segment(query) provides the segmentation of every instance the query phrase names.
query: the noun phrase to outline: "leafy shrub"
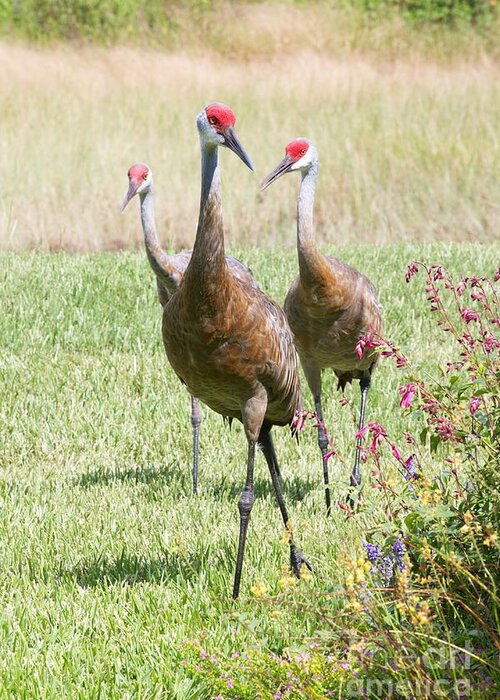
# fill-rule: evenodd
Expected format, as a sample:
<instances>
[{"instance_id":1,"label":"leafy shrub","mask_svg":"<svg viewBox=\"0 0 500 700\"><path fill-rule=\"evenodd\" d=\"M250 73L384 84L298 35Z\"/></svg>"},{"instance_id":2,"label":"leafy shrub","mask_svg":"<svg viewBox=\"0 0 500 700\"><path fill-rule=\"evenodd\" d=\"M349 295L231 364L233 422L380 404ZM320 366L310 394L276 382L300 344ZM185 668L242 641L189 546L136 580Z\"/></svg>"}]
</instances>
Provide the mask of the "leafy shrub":
<instances>
[{"instance_id":1,"label":"leafy shrub","mask_svg":"<svg viewBox=\"0 0 500 700\"><path fill-rule=\"evenodd\" d=\"M374 489L385 508L372 511L359 500L356 510L344 502L338 504L347 516L364 524L357 548L343 559L344 583L314 597L299 585L270 598L264 585L255 585L252 594L275 615L285 614L290 603L300 607L306 615L321 619L322 633L312 640L302 640L302 648L279 655L248 651L226 656L207 652L198 642L181 645L179 662L200 684L200 697L281 699L342 697L387 698L495 698L498 685L499 616L498 583L499 548L498 477L500 446L500 388L499 341L500 309L495 283L500 279L500 268L492 279L482 276L453 279L442 266L413 262L408 268L406 282L423 273L430 311L439 330L454 337L457 354L434 374L418 374L397 346L371 334L359 339L358 354L374 347L406 373L399 391L401 410L409 413L409 423L417 429L394 438L374 420L362 429L364 469L373 476L366 488ZM300 424L316 418L315 414L306 414ZM331 453L336 455L337 447L332 442Z\"/></svg>"},{"instance_id":2,"label":"leafy shrub","mask_svg":"<svg viewBox=\"0 0 500 700\"><path fill-rule=\"evenodd\" d=\"M362 0L363 9L372 13L383 14L395 9L402 13L404 18L413 23L436 23L450 25L464 22L477 24L492 19L496 10L496 2L491 0Z\"/></svg>"}]
</instances>

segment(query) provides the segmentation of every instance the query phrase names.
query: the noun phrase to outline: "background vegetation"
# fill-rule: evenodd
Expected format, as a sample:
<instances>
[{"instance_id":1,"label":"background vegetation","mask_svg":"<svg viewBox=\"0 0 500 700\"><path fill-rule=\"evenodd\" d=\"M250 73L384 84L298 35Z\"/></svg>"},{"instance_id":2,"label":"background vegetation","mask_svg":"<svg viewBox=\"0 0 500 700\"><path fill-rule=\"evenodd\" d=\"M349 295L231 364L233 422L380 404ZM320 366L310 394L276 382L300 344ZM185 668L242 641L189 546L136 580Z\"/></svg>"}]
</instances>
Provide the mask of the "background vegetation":
<instances>
[{"instance_id":1,"label":"background vegetation","mask_svg":"<svg viewBox=\"0 0 500 700\"><path fill-rule=\"evenodd\" d=\"M122 40L158 43L169 48L187 44L193 49L193 33L206 40L211 48L224 51L224 34L217 32L216 26L261 12L295 13L304 16L311 12L322 19L323 25L317 24L316 32L324 37L339 24L360 30L393 23L406 23L410 29L438 25L455 29L470 25L484 36L494 27L496 18L496 0L341 0L334 3L323 0L271 0L263 1L198 0L85 0L3 0L0 4L0 26L4 32L13 31L19 36L38 41L82 39L103 42ZM276 22L276 15L270 14L272 23Z\"/></svg>"}]
</instances>

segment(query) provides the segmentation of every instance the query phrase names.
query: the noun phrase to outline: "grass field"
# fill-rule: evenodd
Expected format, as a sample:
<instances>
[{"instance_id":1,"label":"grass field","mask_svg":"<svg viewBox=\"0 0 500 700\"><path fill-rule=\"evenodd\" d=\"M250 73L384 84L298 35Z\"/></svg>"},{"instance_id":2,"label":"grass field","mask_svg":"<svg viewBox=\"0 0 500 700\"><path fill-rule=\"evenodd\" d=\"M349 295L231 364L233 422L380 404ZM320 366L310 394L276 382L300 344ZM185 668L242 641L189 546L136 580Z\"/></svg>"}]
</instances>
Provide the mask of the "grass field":
<instances>
[{"instance_id":1,"label":"grass field","mask_svg":"<svg viewBox=\"0 0 500 700\"><path fill-rule=\"evenodd\" d=\"M286 142L299 135L311 137L319 149L321 168L316 211L317 234L325 244L390 243L409 241L493 241L498 234L500 193L498 124L500 120L500 74L498 63L488 56L430 62L424 51L417 55L355 52L307 51L308 42L267 55L189 55L125 48L106 49L67 47L36 49L0 42L0 100L4 106L0 134L0 249L87 250L130 248L141 244L141 231L135 216L120 216L117 209L126 188L127 167L139 160L149 163L155 175L159 228L164 243L175 248L192 245L199 199L199 149L194 116L210 100L228 102L236 111L238 132L256 167L255 177L245 171L233 156L223 153L225 207L233 245L292 249L297 180L287 177L273 193L259 193L259 181L281 159ZM314 26L306 23L304 30L309 35ZM260 10L255 9L256 35Z\"/></svg>"},{"instance_id":2,"label":"grass field","mask_svg":"<svg viewBox=\"0 0 500 700\"><path fill-rule=\"evenodd\" d=\"M3 312L0 319L0 422L2 437L0 480L0 698L205 698L203 683L187 680L174 650L181 639L199 639L213 653L239 651L249 646L278 652L305 641L322 627L320 620L283 600L276 618L249 593L252 583L265 581L273 593L287 565L287 547L281 540L281 525L262 457L257 460L256 502L250 527L241 598L235 605L230 600L238 521L237 500L243 483L246 448L240 425L230 431L207 409L201 429L200 496L190 495L190 434L188 397L167 364L160 341L160 311L150 271L143 252L91 255L2 253L0 261ZM343 247L337 252L345 260L365 270L379 289L387 332L421 368L446 358L447 344L436 337L425 309L424 297L404 283L404 266L414 258L446 263L453 272L493 274L500 251L498 245L405 245L381 248ZM312 580L299 585L320 593L345 574L342 563L365 525L366 510L348 522L338 509L326 520L314 431L305 432L298 446L283 428L274 432L286 485L286 496L298 539L317 570ZM246 247L238 256L252 267L263 289L280 301L296 269L295 253L271 253ZM401 376L391 363L381 363L369 401L368 417L378 419L390 432L399 433L403 425L398 405ZM328 427L345 453L351 454L354 430L349 410L340 406L331 376L327 376L325 400ZM97 175L97 195L108 188L109 200L116 200L124 182L108 182L111 168L104 166ZM347 470L331 460L334 501L346 494ZM376 511L383 508L368 487L363 495ZM131 226L137 227L137 212L130 212ZM437 469L431 456L426 467Z\"/></svg>"}]
</instances>

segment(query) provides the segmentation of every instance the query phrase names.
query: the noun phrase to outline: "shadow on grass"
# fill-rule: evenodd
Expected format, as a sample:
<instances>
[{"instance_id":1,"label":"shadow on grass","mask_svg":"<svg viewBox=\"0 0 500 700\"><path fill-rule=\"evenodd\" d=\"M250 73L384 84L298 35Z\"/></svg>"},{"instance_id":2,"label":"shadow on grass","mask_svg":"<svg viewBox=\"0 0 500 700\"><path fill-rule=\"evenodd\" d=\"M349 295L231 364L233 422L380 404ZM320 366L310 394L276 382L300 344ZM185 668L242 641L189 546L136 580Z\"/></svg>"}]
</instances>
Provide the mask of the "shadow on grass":
<instances>
[{"instance_id":1,"label":"shadow on grass","mask_svg":"<svg viewBox=\"0 0 500 700\"><path fill-rule=\"evenodd\" d=\"M205 550L184 556L180 556L167 551L163 557L149 559L124 552L117 558L109 558L104 555L99 556L95 560L84 562L70 569L61 569L59 573L60 578L75 580L80 587L86 588L112 586L117 583L132 585L143 582L148 582L164 584L170 581L188 581L198 577L202 571L206 569L208 565L218 567L224 564L218 557Z\"/></svg>"},{"instance_id":2,"label":"shadow on grass","mask_svg":"<svg viewBox=\"0 0 500 700\"><path fill-rule=\"evenodd\" d=\"M94 486L128 482L148 484L153 482L160 481L167 485L178 482L180 487L184 487L185 476L182 469L171 464L161 468L145 467L131 467L123 469L108 470L104 468L82 474L72 480L72 485L86 488L90 488Z\"/></svg>"},{"instance_id":3,"label":"shadow on grass","mask_svg":"<svg viewBox=\"0 0 500 700\"><path fill-rule=\"evenodd\" d=\"M305 480L296 476L287 476L283 474L283 495L286 502L291 504L295 501L300 501L304 499L309 492L318 488L318 483L314 482L309 479ZM209 491L210 497L217 501L228 499L238 499L242 492L244 487L244 480L239 483L234 481L234 476L231 476L231 482L224 476L218 483L211 486ZM275 493L270 476L257 479L254 485L254 495L256 499L267 498L275 500Z\"/></svg>"}]
</instances>

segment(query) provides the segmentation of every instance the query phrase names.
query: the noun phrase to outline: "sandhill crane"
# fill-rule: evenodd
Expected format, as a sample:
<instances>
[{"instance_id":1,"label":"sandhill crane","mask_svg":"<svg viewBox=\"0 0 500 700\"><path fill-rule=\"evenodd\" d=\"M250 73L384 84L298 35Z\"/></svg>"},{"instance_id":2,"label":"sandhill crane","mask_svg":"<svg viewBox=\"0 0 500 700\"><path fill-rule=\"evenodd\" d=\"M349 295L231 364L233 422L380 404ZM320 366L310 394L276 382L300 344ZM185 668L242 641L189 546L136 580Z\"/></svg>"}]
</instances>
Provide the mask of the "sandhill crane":
<instances>
[{"instance_id":1,"label":"sandhill crane","mask_svg":"<svg viewBox=\"0 0 500 700\"><path fill-rule=\"evenodd\" d=\"M172 256L167 255L161 248L157 235L154 202L153 176L150 168L142 163L137 163L128 169L129 187L121 206L122 212L133 197L138 194L140 199L140 211L146 251L150 265L156 276L158 296L161 306L165 307L172 295L176 292L180 285L191 256L192 251L184 251ZM198 453L199 431L202 418L202 413L198 399L191 395L191 421L193 432L193 454L192 473L193 493L197 495L198 473ZM256 284L251 272L244 264L228 255L227 261L234 274L250 284Z\"/></svg>"},{"instance_id":2,"label":"sandhill crane","mask_svg":"<svg viewBox=\"0 0 500 700\"><path fill-rule=\"evenodd\" d=\"M213 103L202 110L197 119L201 151L201 191L199 219L193 251L182 284L166 305L163 315L163 336L166 352L175 371L191 392L215 411L230 419L242 421L248 444L246 483L238 503L240 518L239 538L232 598L238 598L248 524L254 499L254 462L257 443L261 446L267 462L281 513L289 538L291 568L300 577L302 564L311 567L295 543L281 489L277 460L270 431L273 425L289 425L301 400L295 353L291 333L283 311L254 285L237 276L226 261L218 163L218 146L227 146L253 171L252 164L234 132L235 117L232 109L220 103Z\"/></svg>"},{"instance_id":3,"label":"sandhill crane","mask_svg":"<svg viewBox=\"0 0 500 700\"><path fill-rule=\"evenodd\" d=\"M318 443L321 450L327 510L329 515L331 508L328 473L328 440L324 424L321 400L321 374L323 368L332 368L338 378L338 387L343 391L345 384L359 378L361 393L359 431L364 426L365 408L373 370L377 361L377 355L367 351L359 358L356 352L356 346L361 336L370 331L380 334L382 327L381 312L376 292L372 284L364 275L338 259L320 254L316 245L313 228L313 204L319 164L316 148L309 140L301 138L292 141L286 146L284 159L260 184L263 190L283 174L294 171L301 171L302 178L297 205L297 242L299 274L292 283L286 297L284 307L308 384L313 395L318 423ZM351 488L360 485L360 472L359 468L361 441L359 436L357 440L354 467L350 478Z\"/></svg>"}]
</instances>

